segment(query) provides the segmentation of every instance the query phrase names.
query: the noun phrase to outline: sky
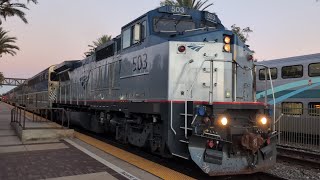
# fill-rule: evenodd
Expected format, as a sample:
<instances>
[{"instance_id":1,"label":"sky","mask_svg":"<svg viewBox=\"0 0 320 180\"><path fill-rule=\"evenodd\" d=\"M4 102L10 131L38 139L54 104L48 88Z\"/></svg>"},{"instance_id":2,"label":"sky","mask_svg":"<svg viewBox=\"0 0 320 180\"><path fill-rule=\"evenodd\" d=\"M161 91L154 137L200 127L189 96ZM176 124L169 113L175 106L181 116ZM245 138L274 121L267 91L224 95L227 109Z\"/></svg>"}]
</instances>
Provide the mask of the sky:
<instances>
[{"instance_id":1,"label":"sky","mask_svg":"<svg viewBox=\"0 0 320 180\"><path fill-rule=\"evenodd\" d=\"M9 35L18 37L17 44L21 50L14 56L6 55L0 58L0 72L4 73L5 77L25 78L29 78L51 65L58 64L65 60L78 60L83 59L83 53L89 49L88 45L102 35L108 34L114 37L120 34L121 27L143 14L159 6L159 0L119 0L115 1L95 0L40 0L38 5L29 4L30 10L26 12L29 24L25 24L19 19L15 17L9 18L2 23L5 30L10 31ZM248 0L208 0L215 4L208 8L208 11L216 13L227 28L234 24L244 28L248 26L253 30L249 37L248 43L252 49L256 52L255 57L259 60L267 60L316 53L320 53L320 1L314 0L270 0L266 1ZM0 88L0 94L6 91L10 88L4 86Z\"/></svg>"}]
</instances>

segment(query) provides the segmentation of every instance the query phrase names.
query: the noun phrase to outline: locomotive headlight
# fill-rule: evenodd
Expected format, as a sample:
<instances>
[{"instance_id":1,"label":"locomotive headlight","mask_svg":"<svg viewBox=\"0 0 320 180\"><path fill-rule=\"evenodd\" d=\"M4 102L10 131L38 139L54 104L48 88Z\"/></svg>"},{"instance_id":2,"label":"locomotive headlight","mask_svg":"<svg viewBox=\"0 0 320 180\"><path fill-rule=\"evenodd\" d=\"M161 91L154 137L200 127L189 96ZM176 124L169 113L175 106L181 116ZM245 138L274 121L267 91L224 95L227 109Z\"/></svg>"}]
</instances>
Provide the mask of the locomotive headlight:
<instances>
[{"instance_id":1,"label":"locomotive headlight","mask_svg":"<svg viewBox=\"0 0 320 180\"><path fill-rule=\"evenodd\" d=\"M223 51L230 52L231 52L231 45L229 44L225 44L223 48L225 50Z\"/></svg>"},{"instance_id":2,"label":"locomotive headlight","mask_svg":"<svg viewBox=\"0 0 320 180\"><path fill-rule=\"evenodd\" d=\"M267 116L263 115L265 114L261 114L259 115L258 115L256 119L258 124L263 125L264 125L268 124L268 120Z\"/></svg>"},{"instance_id":3,"label":"locomotive headlight","mask_svg":"<svg viewBox=\"0 0 320 180\"><path fill-rule=\"evenodd\" d=\"M224 37L224 41L226 44L230 44L231 40L232 39L228 36L226 36Z\"/></svg>"},{"instance_id":4,"label":"locomotive headlight","mask_svg":"<svg viewBox=\"0 0 320 180\"><path fill-rule=\"evenodd\" d=\"M223 126L226 126L228 123L228 119L226 117L222 117L220 121Z\"/></svg>"},{"instance_id":5,"label":"locomotive headlight","mask_svg":"<svg viewBox=\"0 0 320 180\"><path fill-rule=\"evenodd\" d=\"M266 117L264 117L260 118L260 120L261 124L266 125L268 121Z\"/></svg>"}]
</instances>

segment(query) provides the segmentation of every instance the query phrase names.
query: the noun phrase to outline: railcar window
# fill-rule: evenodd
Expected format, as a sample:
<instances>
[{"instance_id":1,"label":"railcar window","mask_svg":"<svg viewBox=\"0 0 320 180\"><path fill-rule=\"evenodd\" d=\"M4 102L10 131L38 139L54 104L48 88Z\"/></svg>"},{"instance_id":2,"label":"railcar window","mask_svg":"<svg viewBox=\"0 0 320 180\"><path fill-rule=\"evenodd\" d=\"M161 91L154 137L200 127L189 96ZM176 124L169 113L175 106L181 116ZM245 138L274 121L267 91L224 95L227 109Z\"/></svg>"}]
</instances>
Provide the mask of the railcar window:
<instances>
[{"instance_id":1,"label":"railcar window","mask_svg":"<svg viewBox=\"0 0 320 180\"><path fill-rule=\"evenodd\" d=\"M124 49L130 47L131 41L131 34L132 36L131 32L131 28L129 28L123 32L122 41L122 49Z\"/></svg>"},{"instance_id":2,"label":"railcar window","mask_svg":"<svg viewBox=\"0 0 320 180\"><path fill-rule=\"evenodd\" d=\"M303 113L303 104L300 102L286 102L282 103L282 113L288 115L302 115Z\"/></svg>"},{"instance_id":3,"label":"railcar window","mask_svg":"<svg viewBox=\"0 0 320 180\"><path fill-rule=\"evenodd\" d=\"M277 79L277 68L270 68L271 74L271 78L274 79L272 80ZM265 68L261 69L259 71L259 80L265 80ZM269 74L269 70L267 70L267 79L270 80Z\"/></svg>"},{"instance_id":4,"label":"railcar window","mask_svg":"<svg viewBox=\"0 0 320 180\"><path fill-rule=\"evenodd\" d=\"M310 102L308 105L308 114L311 116L320 116L320 102Z\"/></svg>"},{"instance_id":5,"label":"railcar window","mask_svg":"<svg viewBox=\"0 0 320 180\"><path fill-rule=\"evenodd\" d=\"M286 66L282 67L282 77L283 79L294 78L299 78L303 76L303 66L301 65L295 65L291 66Z\"/></svg>"},{"instance_id":6,"label":"railcar window","mask_svg":"<svg viewBox=\"0 0 320 180\"><path fill-rule=\"evenodd\" d=\"M320 76L320 63L312 63L314 64L309 64L308 73L310 77Z\"/></svg>"},{"instance_id":7,"label":"railcar window","mask_svg":"<svg viewBox=\"0 0 320 180\"><path fill-rule=\"evenodd\" d=\"M191 20L172 19L167 19L155 18L154 21L154 31L156 32L167 31L182 32L186 30L196 29L195 28L195 23Z\"/></svg>"},{"instance_id":8,"label":"railcar window","mask_svg":"<svg viewBox=\"0 0 320 180\"><path fill-rule=\"evenodd\" d=\"M51 72L50 75L50 81L58 81L59 80L57 75L56 72Z\"/></svg>"}]
</instances>

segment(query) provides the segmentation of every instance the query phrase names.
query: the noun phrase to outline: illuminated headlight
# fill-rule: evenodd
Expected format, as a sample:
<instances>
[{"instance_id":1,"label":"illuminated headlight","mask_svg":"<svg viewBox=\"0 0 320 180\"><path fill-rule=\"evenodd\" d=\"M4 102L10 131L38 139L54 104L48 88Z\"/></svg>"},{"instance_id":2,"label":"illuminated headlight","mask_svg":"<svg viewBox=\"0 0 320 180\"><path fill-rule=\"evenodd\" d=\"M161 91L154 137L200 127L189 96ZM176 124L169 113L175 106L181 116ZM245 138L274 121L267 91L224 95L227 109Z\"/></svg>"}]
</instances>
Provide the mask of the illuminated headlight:
<instances>
[{"instance_id":1,"label":"illuminated headlight","mask_svg":"<svg viewBox=\"0 0 320 180\"><path fill-rule=\"evenodd\" d=\"M229 44L225 44L223 48L225 50L223 51L230 52L231 52L231 45Z\"/></svg>"},{"instance_id":2,"label":"illuminated headlight","mask_svg":"<svg viewBox=\"0 0 320 180\"><path fill-rule=\"evenodd\" d=\"M224 41L226 44L230 44L231 40L232 39L228 36L226 36L224 37Z\"/></svg>"},{"instance_id":3,"label":"illuminated headlight","mask_svg":"<svg viewBox=\"0 0 320 180\"><path fill-rule=\"evenodd\" d=\"M267 123L268 122L266 117L262 117L260 120L261 124L266 125Z\"/></svg>"},{"instance_id":4,"label":"illuminated headlight","mask_svg":"<svg viewBox=\"0 0 320 180\"><path fill-rule=\"evenodd\" d=\"M222 117L220 121L223 126L226 126L228 123L228 119L226 117Z\"/></svg>"}]
</instances>

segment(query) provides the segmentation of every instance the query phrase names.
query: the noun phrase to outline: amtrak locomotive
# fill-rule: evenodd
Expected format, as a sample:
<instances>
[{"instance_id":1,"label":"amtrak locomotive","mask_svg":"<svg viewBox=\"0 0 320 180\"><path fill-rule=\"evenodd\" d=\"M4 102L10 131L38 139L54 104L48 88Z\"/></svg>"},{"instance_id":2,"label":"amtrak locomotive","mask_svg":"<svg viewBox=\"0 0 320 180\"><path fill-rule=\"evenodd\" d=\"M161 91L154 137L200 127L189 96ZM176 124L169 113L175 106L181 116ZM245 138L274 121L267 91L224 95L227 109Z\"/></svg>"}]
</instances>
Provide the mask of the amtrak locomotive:
<instances>
[{"instance_id":1,"label":"amtrak locomotive","mask_svg":"<svg viewBox=\"0 0 320 180\"><path fill-rule=\"evenodd\" d=\"M43 91L47 96L47 103L41 106L66 108L69 112L72 123L77 124L89 130L114 136L116 140L136 146L147 148L152 152L167 157L174 156L192 160L206 173L210 175L217 175L251 173L262 171L276 163L275 133L271 130L271 120L267 113L269 108L263 103L255 102L255 70L252 58L252 52L234 33L223 26L216 14L182 7L164 6L147 13L122 27L121 34L104 45L96 49L93 55L82 60L67 61L49 68L44 79L48 87ZM37 95L29 95L21 90L9 92L11 99L21 105L39 107ZM19 100L15 97L20 96Z\"/></svg>"}]
</instances>

